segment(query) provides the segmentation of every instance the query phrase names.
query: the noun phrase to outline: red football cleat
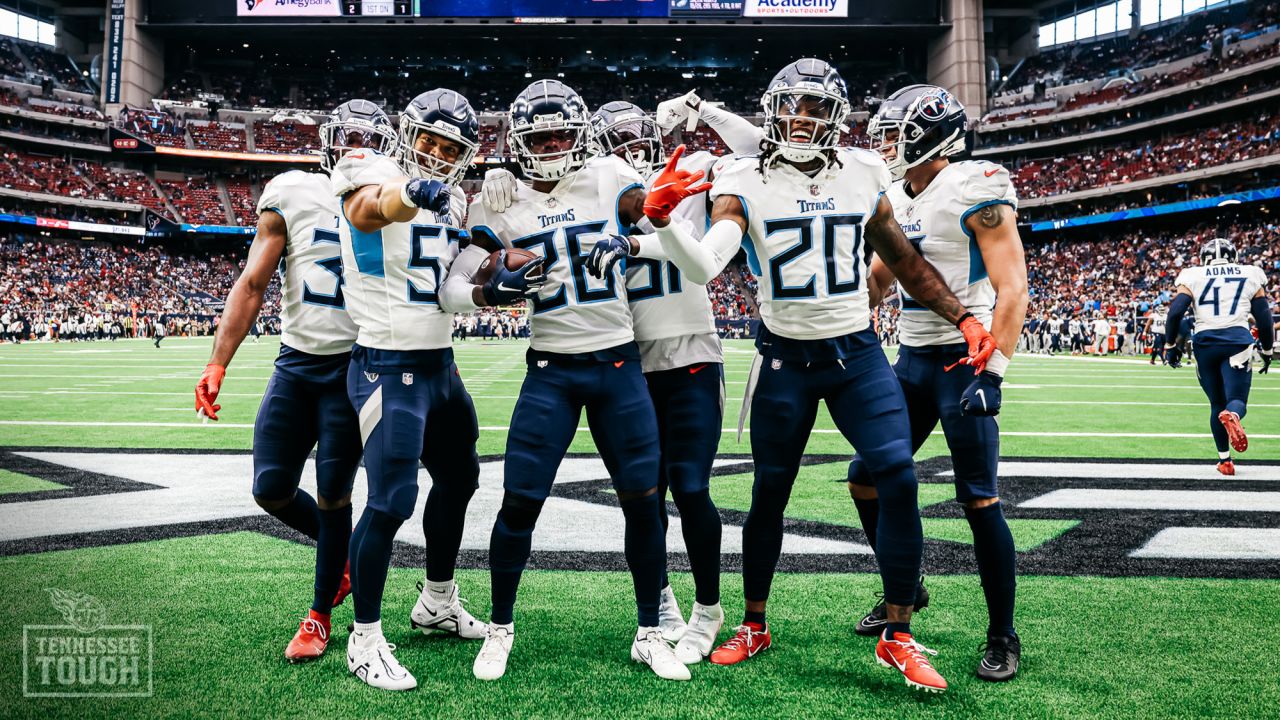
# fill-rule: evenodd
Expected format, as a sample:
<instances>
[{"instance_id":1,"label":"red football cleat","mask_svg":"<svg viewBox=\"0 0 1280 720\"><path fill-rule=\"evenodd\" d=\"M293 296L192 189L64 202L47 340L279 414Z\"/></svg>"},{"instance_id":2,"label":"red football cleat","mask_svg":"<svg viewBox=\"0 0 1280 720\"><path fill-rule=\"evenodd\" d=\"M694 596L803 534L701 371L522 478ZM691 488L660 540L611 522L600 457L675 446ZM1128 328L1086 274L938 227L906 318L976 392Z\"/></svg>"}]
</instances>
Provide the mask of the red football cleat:
<instances>
[{"instance_id":1,"label":"red football cleat","mask_svg":"<svg viewBox=\"0 0 1280 720\"><path fill-rule=\"evenodd\" d=\"M733 637L712 651L709 657L711 663L723 665L733 665L748 659L771 646L771 636L767 627L763 627L755 623L745 623L737 628Z\"/></svg>"},{"instance_id":2,"label":"red football cleat","mask_svg":"<svg viewBox=\"0 0 1280 720\"><path fill-rule=\"evenodd\" d=\"M908 686L929 692L940 693L947 689L947 682L931 665L925 654L936 655L936 651L927 648L915 641L911 635L906 633L895 633L892 640L888 640L882 635L876 646L876 659L883 666L896 669L902 673Z\"/></svg>"},{"instance_id":3,"label":"red football cleat","mask_svg":"<svg viewBox=\"0 0 1280 720\"><path fill-rule=\"evenodd\" d=\"M339 588L332 603L332 607L336 607L340 605L351 592L350 561L348 560L345 567L343 576L340 582Z\"/></svg>"},{"instance_id":4,"label":"red football cleat","mask_svg":"<svg viewBox=\"0 0 1280 720\"><path fill-rule=\"evenodd\" d=\"M1245 452L1248 447L1248 439L1240 423L1240 419L1238 415L1228 410L1224 410L1217 415L1219 421L1227 432L1230 444L1237 452Z\"/></svg>"},{"instance_id":5,"label":"red football cleat","mask_svg":"<svg viewBox=\"0 0 1280 720\"><path fill-rule=\"evenodd\" d=\"M286 648L285 653L286 659L294 663L318 659L325 652L330 634L330 621L328 615L322 615L311 609L307 618L302 621L297 632Z\"/></svg>"},{"instance_id":6,"label":"red football cleat","mask_svg":"<svg viewBox=\"0 0 1280 720\"><path fill-rule=\"evenodd\" d=\"M1235 476L1235 468L1232 460L1229 459L1218 462L1217 469L1220 474L1227 476Z\"/></svg>"}]
</instances>

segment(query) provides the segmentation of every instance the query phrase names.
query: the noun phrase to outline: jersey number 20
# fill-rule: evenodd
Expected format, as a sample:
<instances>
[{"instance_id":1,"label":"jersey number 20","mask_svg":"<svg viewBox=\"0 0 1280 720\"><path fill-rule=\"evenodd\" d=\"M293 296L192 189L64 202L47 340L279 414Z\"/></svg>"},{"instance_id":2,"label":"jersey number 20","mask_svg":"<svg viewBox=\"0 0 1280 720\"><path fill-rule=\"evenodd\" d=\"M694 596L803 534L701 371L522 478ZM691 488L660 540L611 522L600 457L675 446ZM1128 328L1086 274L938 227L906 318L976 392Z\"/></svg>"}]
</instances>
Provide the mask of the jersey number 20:
<instances>
[{"instance_id":1,"label":"jersey number 20","mask_svg":"<svg viewBox=\"0 0 1280 720\"><path fill-rule=\"evenodd\" d=\"M807 299L817 297L816 274L812 274L801 284L786 285L783 278L783 267L813 252L814 225L821 225L827 296L851 293L860 290L861 276L862 215L846 214L814 217L785 218L764 221L766 236L788 231L797 233L798 239L794 245L769 259L769 269L773 298L778 299ZM838 251L839 228L852 227L852 243L848 257L851 266L845 273L840 272L839 261L845 258ZM842 274L851 279L840 280Z\"/></svg>"}]
</instances>

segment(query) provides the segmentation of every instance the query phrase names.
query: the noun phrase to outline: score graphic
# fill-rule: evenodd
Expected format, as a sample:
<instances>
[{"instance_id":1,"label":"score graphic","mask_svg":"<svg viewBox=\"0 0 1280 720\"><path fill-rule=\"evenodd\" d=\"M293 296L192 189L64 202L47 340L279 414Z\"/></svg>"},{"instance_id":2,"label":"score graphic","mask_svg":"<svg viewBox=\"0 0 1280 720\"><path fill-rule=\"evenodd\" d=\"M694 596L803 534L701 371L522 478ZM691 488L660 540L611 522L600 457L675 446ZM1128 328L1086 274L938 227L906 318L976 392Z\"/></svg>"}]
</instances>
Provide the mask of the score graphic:
<instances>
[{"instance_id":1,"label":"score graphic","mask_svg":"<svg viewBox=\"0 0 1280 720\"><path fill-rule=\"evenodd\" d=\"M345 0L342 4L342 15L347 16L386 17L400 16L411 17L417 15L414 0Z\"/></svg>"}]
</instances>

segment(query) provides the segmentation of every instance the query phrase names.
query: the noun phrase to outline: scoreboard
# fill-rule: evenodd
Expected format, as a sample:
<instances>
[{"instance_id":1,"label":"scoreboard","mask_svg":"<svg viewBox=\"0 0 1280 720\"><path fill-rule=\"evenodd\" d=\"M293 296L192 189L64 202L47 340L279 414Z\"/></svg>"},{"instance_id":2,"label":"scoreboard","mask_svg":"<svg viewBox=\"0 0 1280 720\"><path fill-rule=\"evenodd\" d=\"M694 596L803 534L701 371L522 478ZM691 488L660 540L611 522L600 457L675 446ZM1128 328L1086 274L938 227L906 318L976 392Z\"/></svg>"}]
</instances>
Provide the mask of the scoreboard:
<instances>
[{"instance_id":1,"label":"scoreboard","mask_svg":"<svg viewBox=\"0 0 1280 720\"><path fill-rule=\"evenodd\" d=\"M417 17L416 0L344 0L341 4L341 12L343 16L388 17Z\"/></svg>"}]
</instances>

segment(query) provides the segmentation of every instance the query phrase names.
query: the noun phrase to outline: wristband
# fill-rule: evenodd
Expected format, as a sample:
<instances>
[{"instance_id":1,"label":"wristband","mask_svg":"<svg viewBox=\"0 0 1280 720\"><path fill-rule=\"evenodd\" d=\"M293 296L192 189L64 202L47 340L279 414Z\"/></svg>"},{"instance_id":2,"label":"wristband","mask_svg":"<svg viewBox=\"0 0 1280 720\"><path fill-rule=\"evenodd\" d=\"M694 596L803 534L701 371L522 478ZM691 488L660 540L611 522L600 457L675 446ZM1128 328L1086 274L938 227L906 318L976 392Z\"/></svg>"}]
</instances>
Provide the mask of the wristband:
<instances>
[{"instance_id":1,"label":"wristband","mask_svg":"<svg viewBox=\"0 0 1280 720\"><path fill-rule=\"evenodd\" d=\"M407 190L409 182L407 181L402 183L400 189L400 199L403 205L407 208L414 209L418 209L417 205L412 200L409 195Z\"/></svg>"},{"instance_id":2,"label":"wristband","mask_svg":"<svg viewBox=\"0 0 1280 720\"><path fill-rule=\"evenodd\" d=\"M988 372L1003 378L1011 360L1003 354L999 349L996 349L987 361L983 372Z\"/></svg>"},{"instance_id":3,"label":"wristband","mask_svg":"<svg viewBox=\"0 0 1280 720\"><path fill-rule=\"evenodd\" d=\"M955 322L955 326L958 328L964 323L966 319L973 318L975 317L972 312L967 311Z\"/></svg>"}]
</instances>

